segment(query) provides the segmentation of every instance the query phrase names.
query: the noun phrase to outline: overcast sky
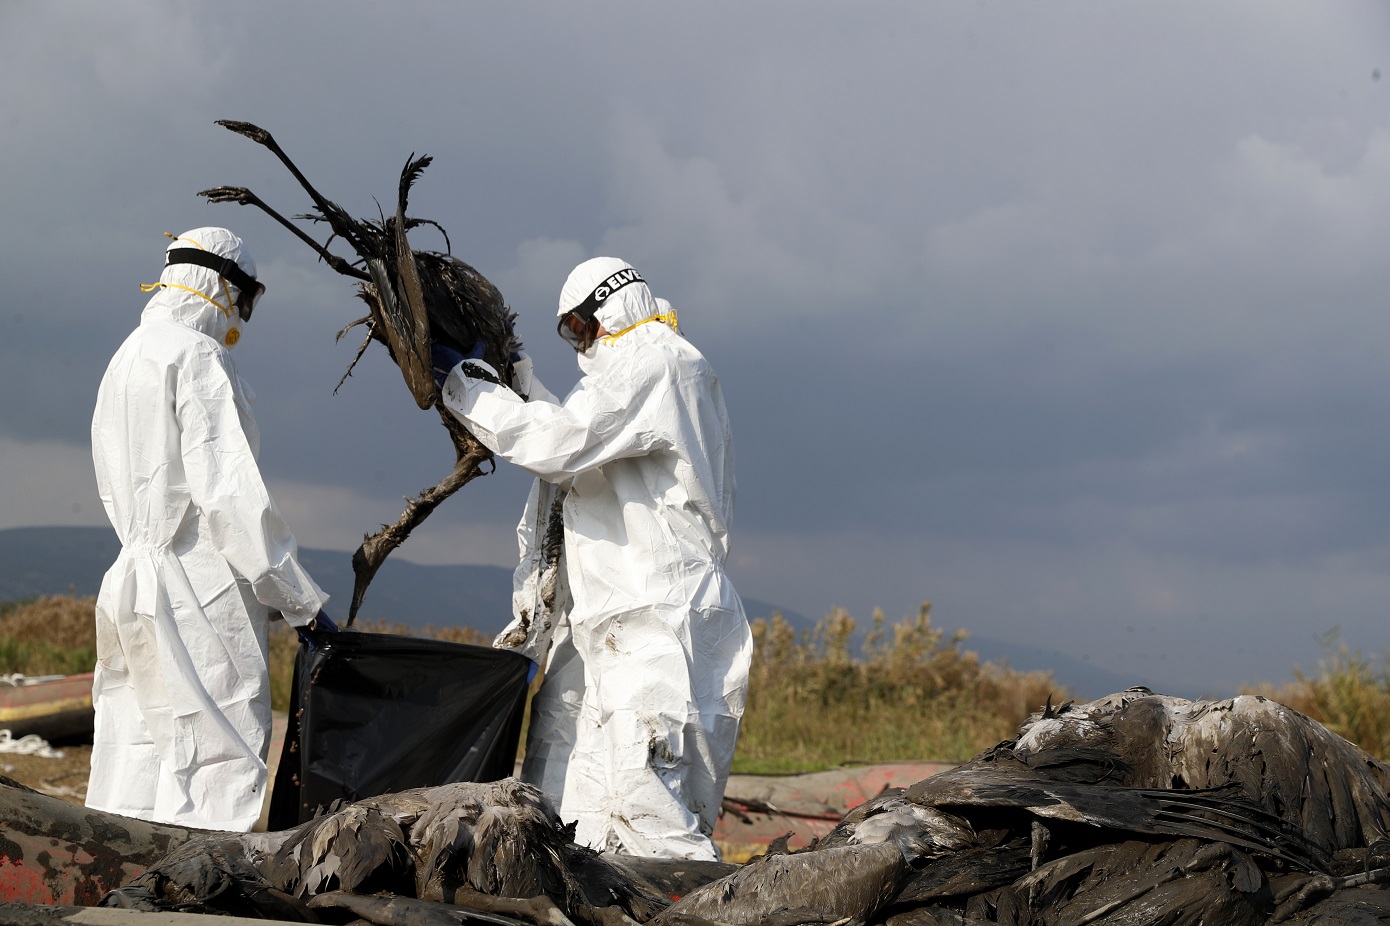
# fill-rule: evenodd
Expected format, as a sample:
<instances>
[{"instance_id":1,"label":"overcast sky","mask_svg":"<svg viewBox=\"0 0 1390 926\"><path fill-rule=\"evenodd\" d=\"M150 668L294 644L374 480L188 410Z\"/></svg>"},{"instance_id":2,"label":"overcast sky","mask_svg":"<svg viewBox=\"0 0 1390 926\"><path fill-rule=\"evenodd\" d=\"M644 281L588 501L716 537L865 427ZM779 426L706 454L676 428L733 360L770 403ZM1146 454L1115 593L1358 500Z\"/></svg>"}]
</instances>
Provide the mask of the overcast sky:
<instances>
[{"instance_id":1,"label":"overcast sky","mask_svg":"<svg viewBox=\"0 0 1390 926\"><path fill-rule=\"evenodd\" d=\"M449 230L454 252L501 287L545 384L563 395L579 372L553 329L557 294L570 268L592 255L622 256L679 308L684 331L720 373L736 434L738 497L730 569L741 592L818 618L834 606L900 619L930 599L939 625L1070 653L1178 694L1233 694L1242 684L1316 670L1325 633L1376 656L1389 649L1390 556L1390 5L1366 2L731 3L95 2L0 0L0 527L106 523L90 471L89 420L101 372L146 302L136 284L157 280L167 232L224 224L245 237L269 290L234 357L256 392L264 474L302 545L347 550L451 469L452 448L434 412L419 412L383 348L373 344L349 382L332 394L359 341L333 335L362 312L352 285L259 211L197 198L210 185L246 185L288 215L308 210L309 200L269 152L213 124L230 117L266 127L324 194L361 216L393 202L397 175L411 153L434 155L411 205ZM452 498L395 555L422 563L515 564L514 531L529 480L505 465ZM422 228L414 246L441 249L443 239Z\"/></svg>"}]
</instances>

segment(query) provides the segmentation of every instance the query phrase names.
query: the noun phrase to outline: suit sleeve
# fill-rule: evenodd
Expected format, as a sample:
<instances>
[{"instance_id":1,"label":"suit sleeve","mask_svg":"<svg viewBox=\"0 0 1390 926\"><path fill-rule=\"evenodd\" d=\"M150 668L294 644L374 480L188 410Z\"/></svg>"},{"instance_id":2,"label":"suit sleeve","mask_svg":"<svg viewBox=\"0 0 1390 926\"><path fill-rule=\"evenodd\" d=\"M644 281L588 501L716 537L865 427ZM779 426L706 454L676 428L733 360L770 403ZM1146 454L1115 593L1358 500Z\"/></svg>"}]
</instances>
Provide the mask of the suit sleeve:
<instances>
[{"instance_id":1,"label":"suit sleeve","mask_svg":"<svg viewBox=\"0 0 1390 926\"><path fill-rule=\"evenodd\" d=\"M297 560L297 542L266 489L241 420L250 410L239 409L231 376L215 353L197 355L200 362L181 370L176 411L181 430L181 454L192 500L201 511L213 541L223 558L249 582L259 602L281 612L292 626L306 625L317 615L327 598Z\"/></svg>"},{"instance_id":2,"label":"suit sleeve","mask_svg":"<svg viewBox=\"0 0 1390 926\"><path fill-rule=\"evenodd\" d=\"M547 482L557 483L618 459L644 455L669 444L660 426L660 411L670 399L668 386L658 372L633 365L624 376L588 377L562 402L526 401L505 386L465 378L455 369L446 381L441 394L446 406L489 450Z\"/></svg>"}]
</instances>

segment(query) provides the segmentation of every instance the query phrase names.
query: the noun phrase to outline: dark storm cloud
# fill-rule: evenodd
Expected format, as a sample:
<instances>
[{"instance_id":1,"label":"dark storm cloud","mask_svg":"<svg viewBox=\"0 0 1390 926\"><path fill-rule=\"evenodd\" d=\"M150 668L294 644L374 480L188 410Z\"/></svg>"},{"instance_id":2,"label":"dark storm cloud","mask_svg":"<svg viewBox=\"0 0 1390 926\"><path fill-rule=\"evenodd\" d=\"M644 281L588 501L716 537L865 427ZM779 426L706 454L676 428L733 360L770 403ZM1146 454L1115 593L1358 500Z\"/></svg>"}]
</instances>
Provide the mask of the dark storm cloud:
<instances>
[{"instance_id":1,"label":"dark storm cloud","mask_svg":"<svg viewBox=\"0 0 1390 926\"><path fill-rule=\"evenodd\" d=\"M454 251L502 287L544 382L563 393L578 374L554 332L555 295L572 265L601 252L626 257L683 310L683 327L721 373L738 439L739 499L732 568L744 593L818 615L834 604L900 616L930 597L941 623L1078 653L1153 681L1225 689L1316 661L1316 634L1336 625L1353 644L1379 651L1389 561L1384 293L1390 290L1390 85L1376 79L1390 14L1373 2L1312 10L1241 1L1114 7L982 3L965 6L784 4L666 8L637 5L408 3L0 4L0 173L0 387L0 456L7 480L0 524L102 523L86 460L90 405L105 362L138 317L168 231L224 223L246 236L270 292L236 359L257 392L265 471L303 544L347 549L453 462L434 415L416 410L384 353L374 346L335 396L359 335L332 336L362 311L351 287L269 219L247 208L203 205L193 193L214 184L247 185L289 215L309 202L269 153L213 125L215 118L249 119L271 130L322 191L359 215L390 204L399 170L412 151L436 157L414 192L415 211L447 227ZM401 553L423 562L509 562L526 477L504 466L439 511ZM1180 655L1192 633L1210 642L1203 653ZM442 246L426 229L416 246Z\"/></svg>"}]
</instances>

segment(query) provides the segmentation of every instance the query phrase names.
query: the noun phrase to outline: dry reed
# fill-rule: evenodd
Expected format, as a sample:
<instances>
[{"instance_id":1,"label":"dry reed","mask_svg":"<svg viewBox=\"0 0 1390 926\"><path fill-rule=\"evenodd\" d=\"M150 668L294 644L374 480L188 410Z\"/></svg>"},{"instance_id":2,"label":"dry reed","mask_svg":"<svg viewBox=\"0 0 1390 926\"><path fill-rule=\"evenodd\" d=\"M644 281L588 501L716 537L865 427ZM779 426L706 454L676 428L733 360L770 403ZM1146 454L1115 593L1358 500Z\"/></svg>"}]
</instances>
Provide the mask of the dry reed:
<instances>
[{"instance_id":1,"label":"dry reed","mask_svg":"<svg viewBox=\"0 0 1390 926\"><path fill-rule=\"evenodd\" d=\"M844 610L836 609L812 630L798 635L780 615L753 622L755 649L747 706L734 766L741 772L809 771L844 763L902 760L961 761L1012 736L1021 720L1051 697L1055 700L1066 695L1047 672L1016 672L1005 665L981 662L977 654L962 649L964 630L948 635L930 621L930 604L923 604L917 615L889 625L878 610L856 654L857 621Z\"/></svg>"},{"instance_id":2,"label":"dry reed","mask_svg":"<svg viewBox=\"0 0 1390 926\"><path fill-rule=\"evenodd\" d=\"M94 620L95 598L66 595L40 597L29 601L0 605L0 675L18 673L31 676L79 674L92 671L96 661L95 626Z\"/></svg>"},{"instance_id":3,"label":"dry reed","mask_svg":"<svg viewBox=\"0 0 1390 926\"><path fill-rule=\"evenodd\" d=\"M1339 643L1335 632L1322 638L1324 653L1316 675L1305 674L1299 667L1294 667L1295 680L1282 686L1260 685L1247 689L1248 693L1259 694L1283 704L1319 721L1341 736L1359 745L1376 757L1390 758L1390 672L1384 666L1377 668L1372 659L1358 650L1352 651L1343 643Z\"/></svg>"},{"instance_id":4,"label":"dry reed","mask_svg":"<svg viewBox=\"0 0 1390 926\"><path fill-rule=\"evenodd\" d=\"M1022 672L984 661L963 647L965 631L948 634L932 623L928 604L917 615L889 625L878 611L860 642L857 622L844 610L833 611L811 631L798 634L781 616L754 622L755 651L746 711L734 764L737 771L803 771L850 762L917 759L962 760L1014 735L1017 725L1051 696L1055 702L1066 695L1047 672ZM1297 709L1380 757L1390 757L1390 673L1374 660L1331 639L1324 640L1325 656L1314 675L1294 669L1295 681L1281 686L1263 685L1246 689ZM94 598L64 595L0 605L0 674L57 675L91 671L95 663ZM291 627L277 620L270 628L270 665L273 706L286 710L298 640ZM380 633L402 633L486 646L491 638L471 628L413 628L381 622L363 622L358 629Z\"/></svg>"}]
</instances>

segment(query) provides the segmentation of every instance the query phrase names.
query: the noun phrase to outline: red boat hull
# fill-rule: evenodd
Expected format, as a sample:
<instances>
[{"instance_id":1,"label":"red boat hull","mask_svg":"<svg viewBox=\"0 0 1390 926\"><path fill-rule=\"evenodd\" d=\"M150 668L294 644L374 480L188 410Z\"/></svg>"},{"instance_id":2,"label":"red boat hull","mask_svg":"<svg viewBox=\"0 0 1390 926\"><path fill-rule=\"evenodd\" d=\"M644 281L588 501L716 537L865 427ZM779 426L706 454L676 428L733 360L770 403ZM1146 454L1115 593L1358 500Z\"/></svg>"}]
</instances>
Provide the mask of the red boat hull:
<instances>
[{"instance_id":1,"label":"red boat hull","mask_svg":"<svg viewBox=\"0 0 1390 926\"><path fill-rule=\"evenodd\" d=\"M0 776L0 902L93 906L107 891L130 881L196 831L185 828L156 824L92 810L35 792Z\"/></svg>"},{"instance_id":2,"label":"red boat hull","mask_svg":"<svg viewBox=\"0 0 1390 926\"><path fill-rule=\"evenodd\" d=\"M952 763L930 762L903 762L839 768L817 773L778 775L731 775L727 786L721 814L713 835L724 861L742 863L752 855L761 853L772 840L789 833L788 847L796 850L829 833L848 811L883 792L887 788L902 788L956 766Z\"/></svg>"},{"instance_id":3,"label":"red boat hull","mask_svg":"<svg viewBox=\"0 0 1390 926\"><path fill-rule=\"evenodd\" d=\"M92 734L94 721L92 698L93 673L89 672L14 686L0 685L0 729L8 729L15 740L32 733L50 741Z\"/></svg>"}]
</instances>

